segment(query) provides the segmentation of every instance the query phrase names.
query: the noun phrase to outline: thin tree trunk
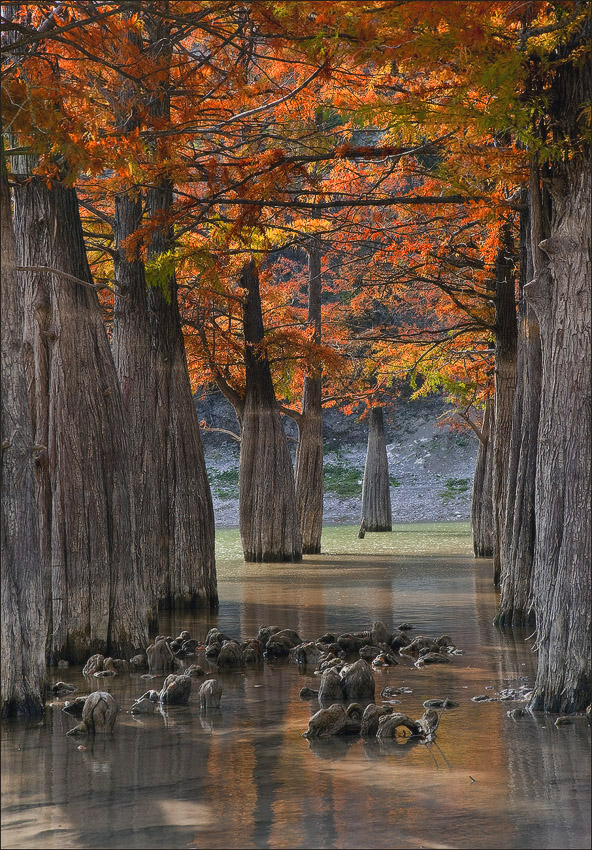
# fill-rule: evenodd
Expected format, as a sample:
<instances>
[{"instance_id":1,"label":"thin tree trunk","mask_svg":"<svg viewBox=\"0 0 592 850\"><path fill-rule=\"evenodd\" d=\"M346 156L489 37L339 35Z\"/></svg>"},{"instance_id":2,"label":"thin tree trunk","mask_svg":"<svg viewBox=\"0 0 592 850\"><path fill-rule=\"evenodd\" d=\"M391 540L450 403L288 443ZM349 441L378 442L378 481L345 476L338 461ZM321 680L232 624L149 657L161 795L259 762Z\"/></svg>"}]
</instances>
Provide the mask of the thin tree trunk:
<instances>
[{"instance_id":1,"label":"thin tree trunk","mask_svg":"<svg viewBox=\"0 0 592 850\"><path fill-rule=\"evenodd\" d=\"M303 554L320 554L323 516L323 493L324 487L323 458L322 386L321 371L318 367L305 376L303 389L302 414L298 420L299 438L296 456L295 473L297 504L302 540ZM321 341L321 257L320 244L314 239L308 249L309 256L308 323L314 323L313 341L318 345Z\"/></svg>"},{"instance_id":2,"label":"thin tree trunk","mask_svg":"<svg viewBox=\"0 0 592 850\"><path fill-rule=\"evenodd\" d=\"M493 435L495 427L495 413L493 401L489 398L486 403L484 418L473 484L471 515L471 522L474 554L476 558L492 557L494 543L492 491L493 487Z\"/></svg>"},{"instance_id":3,"label":"thin tree trunk","mask_svg":"<svg viewBox=\"0 0 592 850\"><path fill-rule=\"evenodd\" d=\"M524 212L521 223L521 265L517 378L508 474L506 517L501 544L501 590L499 610L495 623L499 625L532 625L534 621L532 606L532 569L535 539L535 521L534 504L537 444L541 383L540 331L534 310L527 303L523 293L525 283L532 279L533 273L529 223Z\"/></svg>"},{"instance_id":4,"label":"thin tree trunk","mask_svg":"<svg viewBox=\"0 0 592 850\"><path fill-rule=\"evenodd\" d=\"M32 178L15 188L15 226L20 266L54 268L56 272L23 271L27 308L30 318L28 330L30 356L29 381L41 467L47 463L49 487L41 475L44 557L49 558L50 587L49 658L82 661L93 651L125 656L147 644L144 593L138 577L133 538L128 449L124 430L121 398L101 312L87 260L75 191L54 180L49 189L44 179ZM59 273L69 274L90 285L73 282Z\"/></svg>"},{"instance_id":5,"label":"thin tree trunk","mask_svg":"<svg viewBox=\"0 0 592 850\"><path fill-rule=\"evenodd\" d=\"M0 182L2 260L1 269L1 321L2 343L1 399L2 407L1 432L2 450L1 471L2 499L1 553L1 717L18 716L28 717L42 712L44 705L46 631L43 568L40 552L38 512L35 496L34 467L34 447L23 355L23 295L17 276L16 246L11 211L11 201L2 151Z\"/></svg>"},{"instance_id":6,"label":"thin tree trunk","mask_svg":"<svg viewBox=\"0 0 592 850\"><path fill-rule=\"evenodd\" d=\"M550 188L554 206L549 238L540 243L544 253L535 254L535 278L525 289L528 302L533 306L540 322L542 355L542 384L535 499L536 521L533 598L537 627L537 675L531 708L553 711L571 711L584 708L590 701L590 450L591 430L590 415L591 313L590 284L591 276L591 165L589 147L582 154L556 170ZM572 125L590 90L590 69L582 64L581 69L563 68L555 94L561 110L560 126Z\"/></svg>"},{"instance_id":7,"label":"thin tree trunk","mask_svg":"<svg viewBox=\"0 0 592 850\"><path fill-rule=\"evenodd\" d=\"M501 570L501 548L506 509L507 481L515 386L516 380L517 334L513 249L513 241L511 237L510 225L506 224L502 229L502 241L496 262L495 364L495 427L493 441L493 477L494 561L494 583L499 585Z\"/></svg>"},{"instance_id":8,"label":"thin tree trunk","mask_svg":"<svg viewBox=\"0 0 592 850\"><path fill-rule=\"evenodd\" d=\"M255 349L264 339L258 273L255 263L251 260L243 268L240 285L245 291L243 319L244 328L246 379L239 476L239 524L244 556L246 561L300 561L302 554L302 545L296 505L296 498L292 463L275 395L269 364L266 355Z\"/></svg>"},{"instance_id":9,"label":"thin tree trunk","mask_svg":"<svg viewBox=\"0 0 592 850\"><path fill-rule=\"evenodd\" d=\"M392 516L390 496L390 486L383 413L383 409L380 405L371 409L369 413L369 426L368 443L362 490L362 500L361 519L367 532L383 532L392 531Z\"/></svg>"}]
</instances>

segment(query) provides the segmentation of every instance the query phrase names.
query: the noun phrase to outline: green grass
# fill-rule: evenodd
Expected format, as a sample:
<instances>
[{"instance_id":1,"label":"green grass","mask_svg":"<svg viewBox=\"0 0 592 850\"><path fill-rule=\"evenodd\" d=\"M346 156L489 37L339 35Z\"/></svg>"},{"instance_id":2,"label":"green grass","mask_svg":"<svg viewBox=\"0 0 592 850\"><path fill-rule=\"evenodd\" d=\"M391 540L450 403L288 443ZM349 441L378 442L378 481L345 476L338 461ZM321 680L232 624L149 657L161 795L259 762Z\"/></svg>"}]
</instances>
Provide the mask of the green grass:
<instances>
[{"instance_id":1,"label":"green grass","mask_svg":"<svg viewBox=\"0 0 592 850\"><path fill-rule=\"evenodd\" d=\"M325 492L332 492L341 497L346 498L361 496L362 491L363 471L335 464L325 464L324 469ZM389 479L391 486L396 487L401 486L401 481L391 476Z\"/></svg>"},{"instance_id":2,"label":"green grass","mask_svg":"<svg viewBox=\"0 0 592 850\"><path fill-rule=\"evenodd\" d=\"M238 498L238 491L239 469L231 469L223 472L209 474L212 493L219 498L224 499Z\"/></svg>"},{"instance_id":3,"label":"green grass","mask_svg":"<svg viewBox=\"0 0 592 850\"><path fill-rule=\"evenodd\" d=\"M344 498L361 495L363 473L358 470L333 464L325 464L324 470L325 491L332 492Z\"/></svg>"},{"instance_id":4,"label":"green grass","mask_svg":"<svg viewBox=\"0 0 592 850\"><path fill-rule=\"evenodd\" d=\"M325 491L334 493L343 498L361 496L362 490L363 471L336 464L325 464L324 471ZM213 495L221 499L230 499L238 497L238 482L239 474L238 469L232 469L222 472L209 473L210 484ZM401 482L394 477L390 477L390 484L394 487L401 486Z\"/></svg>"},{"instance_id":5,"label":"green grass","mask_svg":"<svg viewBox=\"0 0 592 850\"><path fill-rule=\"evenodd\" d=\"M452 478L448 478L445 482L444 489L439 494L446 505L450 500L456 496L466 492L469 488L470 484L470 479Z\"/></svg>"}]
</instances>

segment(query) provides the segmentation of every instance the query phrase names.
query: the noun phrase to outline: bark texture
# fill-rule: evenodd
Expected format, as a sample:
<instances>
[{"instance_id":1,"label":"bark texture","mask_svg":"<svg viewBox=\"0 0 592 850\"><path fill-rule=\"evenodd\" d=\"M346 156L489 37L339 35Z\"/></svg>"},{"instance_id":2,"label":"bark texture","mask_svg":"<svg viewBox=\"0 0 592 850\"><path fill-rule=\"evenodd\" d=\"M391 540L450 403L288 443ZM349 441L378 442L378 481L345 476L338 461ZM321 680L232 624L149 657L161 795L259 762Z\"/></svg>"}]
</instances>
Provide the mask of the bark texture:
<instances>
[{"instance_id":1,"label":"bark texture","mask_svg":"<svg viewBox=\"0 0 592 850\"><path fill-rule=\"evenodd\" d=\"M172 248L173 234L166 221L173 197L173 183L158 178L143 194L136 186L116 199L114 231L117 252L115 268L119 291L114 310L113 347L117 371L122 390L125 420L130 439L138 557L147 593L150 622L156 628L159 607L177 609L215 606L218 602L214 550L214 516L199 427L190 384L179 309L176 277L165 257ZM143 18L149 36L145 44L133 31L129 37L138 49L145 49L158 69L158 83L147 103L147 91L128 79L122 79L117 120L126 131L139 128L141 104L153 120L162 121L170 116L169 86L171 53L170 26L164 17L151 15L149 8ZM138 254L130 256L126 241L143 225L145 215L156 222L151 232L147 255L152 271L148 274Z\"/></svg>"},{"instance_id":2,"label":"bark texture","mask_svg":"<svg viewBox=\"0 0 592 850\"><path fill-rule=\"evenodd\" d=\"M151 621L156 622L158 608L192 608L217 604L214 546L214 515L197 417L191 391L177 299L177 285L174 275L166 275L152 286L147 285L144 264L138 259L130 259L125 252L125 239L141 225L141 201L128 196L117 198L115 227L117 254L116 267L119 295L115 300L113 335L114 358L122 390L125 420L130 436L133 487L136 500L137 548L148 598ZM156 233L150 251L162 252ZM159 198L151 197L154 210ZM164 204L171 190L166 190Z\"/></svg>"},{"instance_id":3,"label":"bark texture","mask_svg":"<svg viewBox=\"0 0 592 850\"><path fill-rule=\"evenodd\" d=\"M244 329L246 377L239 474L239 526L245 560L254 562L267 561L299 561L302 555L302 544L296 504L296 498L292 463L275 395L269 364L260 347L264 337L258 275L254 261L250 261L243 269L240 284L245 293L243 319Z\"/></svg>"},{"instance_id":4,"label":"bark texture","mask_svg":"<svg viewBox=\"0 0 592 850\"><path fill-rule=\"evenodd\" d=\"M471 514L471 522L474 554L476 558L487 557L493 557L494 544L493 509L492 495L493 489L493 437L495 426L495 408L491 398L486 404L473 484Z\"/></svg>"},{"instance_id":5,"label":"bark texture","mask_svg":"<svg viewBox=\"0 0 592 850\"><path fill-rule=\"evenodd\" d=\"M533 278L532 255L528 215L523 213L521 225L521 265L517 377L507 479L506 515L501 542L500 604L495 624L523 626L534 624L534 613L532 609L532 573L535 539L535 479L541 384L541 365L540 332L535 312L527 303L523 292L525 283Z\"/></svg>"},{"instance_id":6,"label":"bark texture","mask_svg":"<svg viewBox=\"0 0 592 850\"><path fill-rule=\"evenodd\" d=\"M302 541L302 550L304 554L320 554L323 516L323 499L324 485L323 462L322 381L320 368L312 370L304 379L302 409L302 413L298 420L299 438L296 456L295 473L297 504ZM321 255L320 246L316 241L309 248L308 321L314 326L313 341L319 345L321 341Z\"/></svg>"},{"instance_id":7,"label":"bark texture","mask_svg":"<svg viewBox=\"0 0 592 850\"><path fill-rule=\"evenodd\" d=\"M48 650L51 661L60 657L79 662L95 651L124 657L147 643L144 595L138 575L134 548L128 454L119 387L97 296L87 261L75 191L54 180L49 188L43 179L32 178L15 188L15 227L20 265L34 270L22 271L27 321L25 332L29 387L35 442L38 448L38 493L41 517L41 559L45 563L48 598ZM39 268L52 268L52 274ZM76 282L61 273L73 276Z\"/></svg>"},{"instance_id":8,"label":"bark texture","mask_svg":"<svg viewBox=\"0 0 592 850\"><path fill-rule=\"evenodd\" d=\"M511 236L510 225L506 224L502 229L502 244L496 260L495 335L495 428L493 434L493 492L492 496L494 527L494 583L499 585L501 570L501 549L506 510L509 459L513 417L513 408L516 377L517 337L513 244Z\"/></svg>"},{"instance_id":9,"label":"bark texture","mask_svg":"<svg viewBox=\"0 0 592 850\"><path fill-rule=\"evenodd\" d=\"M534 280L526 287L527 297L539 317L542 351L542 384L535 500L537 531L534 558L534 605L537 627L538 668L532 707L541 709L566 712L584 708L590 701L590 439L590 402L591 314L590 291L591 269L590 156L584 161L575 161L552 181L553 213L550 237L540 244L549 261L537 268Z\"/></svg>"},{"instance_id":10,"label":"bark texture","mask_svg":"<svg viewBox=\"0 0 592 850\"><path fill-rule=\"evenodd\" d=\"M42 566L40 552L38 512L35 496L34 465L34 449L23 354L23 295L17 276L16 246L11 211L11 203L5 168L2 160L0 181L2 262L1 267L1 316L2 350L1 395L2 410L1 431L2 449L1 472L2 498L1 557L1 709L2 717L19 716L26 717L41 713L44 706L46 622Z\"/></svg>"},{"instance_id":11,"label":"bark texture","mask_svg":"<svg viewBox=\"0 0 592 850\"><path fill-rule=\"evenodd\" d=\"M390 496L390 486L383 413L383 408L379 406L371 409L369 413L369 428L367 453L363 481L361 518L367 532L381 532L392 531L392 514Z\"/></svg>"}]
</instances>

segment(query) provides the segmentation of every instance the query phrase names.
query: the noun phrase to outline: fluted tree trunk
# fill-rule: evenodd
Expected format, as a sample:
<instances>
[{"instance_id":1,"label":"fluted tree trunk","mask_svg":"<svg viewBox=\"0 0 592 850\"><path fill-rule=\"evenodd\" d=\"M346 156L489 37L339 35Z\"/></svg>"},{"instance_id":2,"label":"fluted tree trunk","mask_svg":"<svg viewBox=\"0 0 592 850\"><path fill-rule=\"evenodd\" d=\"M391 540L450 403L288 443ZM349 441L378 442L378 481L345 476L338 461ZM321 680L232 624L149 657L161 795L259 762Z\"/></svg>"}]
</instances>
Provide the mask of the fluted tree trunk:
<instances>
[{"instance_id":1,"label":"fluted tree trunk","mask_svg":"<svg viewBox=\"0 0 592 850\"><path fill-rule=\"evenodd\" d=\"M367 453L363 478L361 518L365 531L372 532L383 532L392 531L392 516L390 496L390 485L384 425L383 410L382 406L376 406L369 411L369 428Z\"/></svg>"},{"instance_id":2,"label":"fluted tree trunk","mask_svg":"<svg viewBox=\"0 0 592 850\"><path fill-rule=\"evenodd\" d=\"M495 328L495 426L493 440L493 488L492 499L494 530L493 558L494 562L494 583L499 585L501 569L501 550L506 513L508 470L512 430L514 398L516 379L517 337L517 318L516 313L513 244L509 223L502 227L502 242L496 261Z\"/></svg>"},{"instance_id":3,"label":"fluted tree trunk","mask_svg":"<svg viewBox=\"0 0 592 850\"><path fill-rule=\"evenodd\" d=\"M137 573L127 442L124 427L121 397L107 336L86 256L76 192L53 179L49 188L44 179L32 177L15 187L15 228L28 320L25 337L28 356L28 380L36 444L38 448L40 509L42 514L41 558L45 563L48 598L48 650L50 659L84 660L91 652L106 652L124 657L147 643L144 592Z\"/></svg>"},{"instance_id":4,"label":"fluted tree trunk","mask_svg":"<svg viewBox=\"0 0 592 850\"><path fill-rule=\"evenodd\" d=\"M114 229L116 251L115 269L118 286L114 309L113 350L123 397L125 419L130 438L133 485L136 505L137 549L147 593L151 624L156 627L159 608L184 609L218 604L214 548L214 515L197 416L192 396L178 304L177 279L169 264L162 268L161 260L172 247L173 232L165 223L173 196L173 184L163 179L141 193L136 186L116 198ZM164 17L145 15L149 37L146 45L132 31L129 36L141 48L156 52L156 61L162 72L160 85L146 106L152 118L160 121L169 115L170 28ZM118 120L126 131L139 128L138 111L147 93L129 80L122 80ZM161 223L151 229L147 248L148 270L137 251L130 256L127 240L142 227L146 215Z\"/></svg>"},{"instance_id":5,"label":"fluted tree trunk","mask_svg":"<svg viewBox=\"0 0 592 850\"><path fill-rule=\"evenodd\" d=\"M488 399L486 404L473 483L471 517L472 536L474 553L476 558L492 557L494 545L493 512L492 494L493 488L493 434L495 426L495 411L493 401Z\"/></svg>"},{"instance_id":6,"label":"fluted tree trunk","mask_svg":"<svg viewBox=\"0 0 592 850\"><path fill-rule=\"evenodd\" d=\"M501 543L500 603L496 623L500 625L531 625L534 620L532 605L532 573L535 539L535 483L541 384L541 365L540 332L536 315L524 296L524 286L533 276L529 218L528 213L521 213L521 242L519 328L517 366L517 378L507 480L506 516Z\"/></svg>"},{"instance_id":7,"label":"fluted tree trunk","mask_svg":"<svg viewBox=\"0 0 592 850\"><path fill-rule=\"evenodd\" d=\"M322 383L320 367L314 367L304 378L302 409L301 415L297 419L299 435L295 467L295 481L298 513L302 540L302 550L304 554L318 554L321 550L321 540L323 516L323 491L324 485L323 460ZM308 322L314 326L313 342L321 344L321 290L322 286L321 271L321 253L319 241L314 238L309 246Z\"/></svg>"},{"instance_id":8,"label":"fluted tree trunk","mask_svg":"<svg viewBox=\"0 0 592 850\"><path fill-rule=\"evenodd\" d=\"M35 495L34 466L34 446L23 354L23 293L18 281L15 238L11 210L11 202L5 166L2 153L0 188L2 260L1 267L1 402L2 406L1 429L2 450L1 471L2 501L1 551L1 717L19 716L28 717L42 712L44 703L46 626L43 573L40 549L38 512Z\"/></svg>"},{"instance_id":9,"label":"fluted tree trunk","mask_svg":"<svg viewBox=\"0 0 592 850\"><path fill-rule=\"evenodd\" d=\"M590 475L591 415L590 383L592 310L590 292L591 268L591 159L589 142L581 142L571 159L554 164L549 186L553 206L549 237L542 242L534 257L534 279L525 289L528 302L534 308L540 324L542 355L542 384L535 494L536 528L533 597L537 628L537 674L531 706L536 709L567 711L584 708L590 701L590 556L591 534ZM582 104L588 99L592 83L592 72L588 63L564 64L557 73L552 99L554 125L567 134L579 132ZM581 39L589 39L589 25Z\"/></svg>"},{"instance_id":10,"label":"fluted tree trunk","mask_svg":"<svg viewBox=\"0 0 592 850\"><path fill-rule=\"evenodd\" d=\"M258 348L264 337L258 273L255 263L251 259L243 268L240 285L244 292L243 317L246 371L239 473L239 526L245 560L254 562L267 561L300 561L302 554L302 544L297 511L293 467L277 401L267 356Z\"/></svg>"}]
</instances>

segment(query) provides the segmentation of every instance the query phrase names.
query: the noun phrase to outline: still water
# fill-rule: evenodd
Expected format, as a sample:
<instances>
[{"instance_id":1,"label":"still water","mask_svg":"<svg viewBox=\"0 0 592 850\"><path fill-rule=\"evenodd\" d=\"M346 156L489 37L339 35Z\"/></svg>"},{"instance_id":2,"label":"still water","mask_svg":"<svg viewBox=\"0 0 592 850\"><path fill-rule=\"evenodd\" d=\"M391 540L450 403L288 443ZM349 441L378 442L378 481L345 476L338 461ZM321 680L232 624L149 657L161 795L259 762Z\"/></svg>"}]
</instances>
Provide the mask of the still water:
<instances>
[{"instance_id":1,"label":"still water","mask_svg":"<svg viewBox=\"0 0 592 850\"><path fill-rule=\"evenodd\" d=\"M77 721L61 711L62 700L52 700L40 725L5 724L2 730L2 848L23 848L586 848L590 841L590 730L584 718L559 728L544 714L512 720L505 713L520 702L473 703L473 696L533 682L535 660L527 632L501 632L492 626L496 603L489 561L473 561L468 524L462 523L397 525L392 534L370 534L358 541L356 527L329 527L324 530L322 556L309 556L299 565L256 565L243 563L237 531L218 531L219 612L162 619L161 632L174 635L184 628L201 640L212 625L239 639L254 636L260 624L291 627L307 640L328 632L363 630L379 619L390 629L405 621L414 625L414 634L450 634L463 653L450 663L417 669L407 663L375 673L377 696L385 685L412 688L397 707L414 718L422 716L424 699L449 697L461 705L443 713L435 743L384 744L355 738L309 741L301 737L317 704L298 699L302 686L319 687L313 672L279 660L258 669L220 674L224 689L220 711L200 717L196 684L188 707L172 707L140 719L127 713L133 700L148 688L160 689L162 676L149 681L136 675L85 681L79 669L51 670L50 681L69 680L82 692L109 690L122 707L113 737L82 741L64 736Z\"/></svg>"}]
</instances>

